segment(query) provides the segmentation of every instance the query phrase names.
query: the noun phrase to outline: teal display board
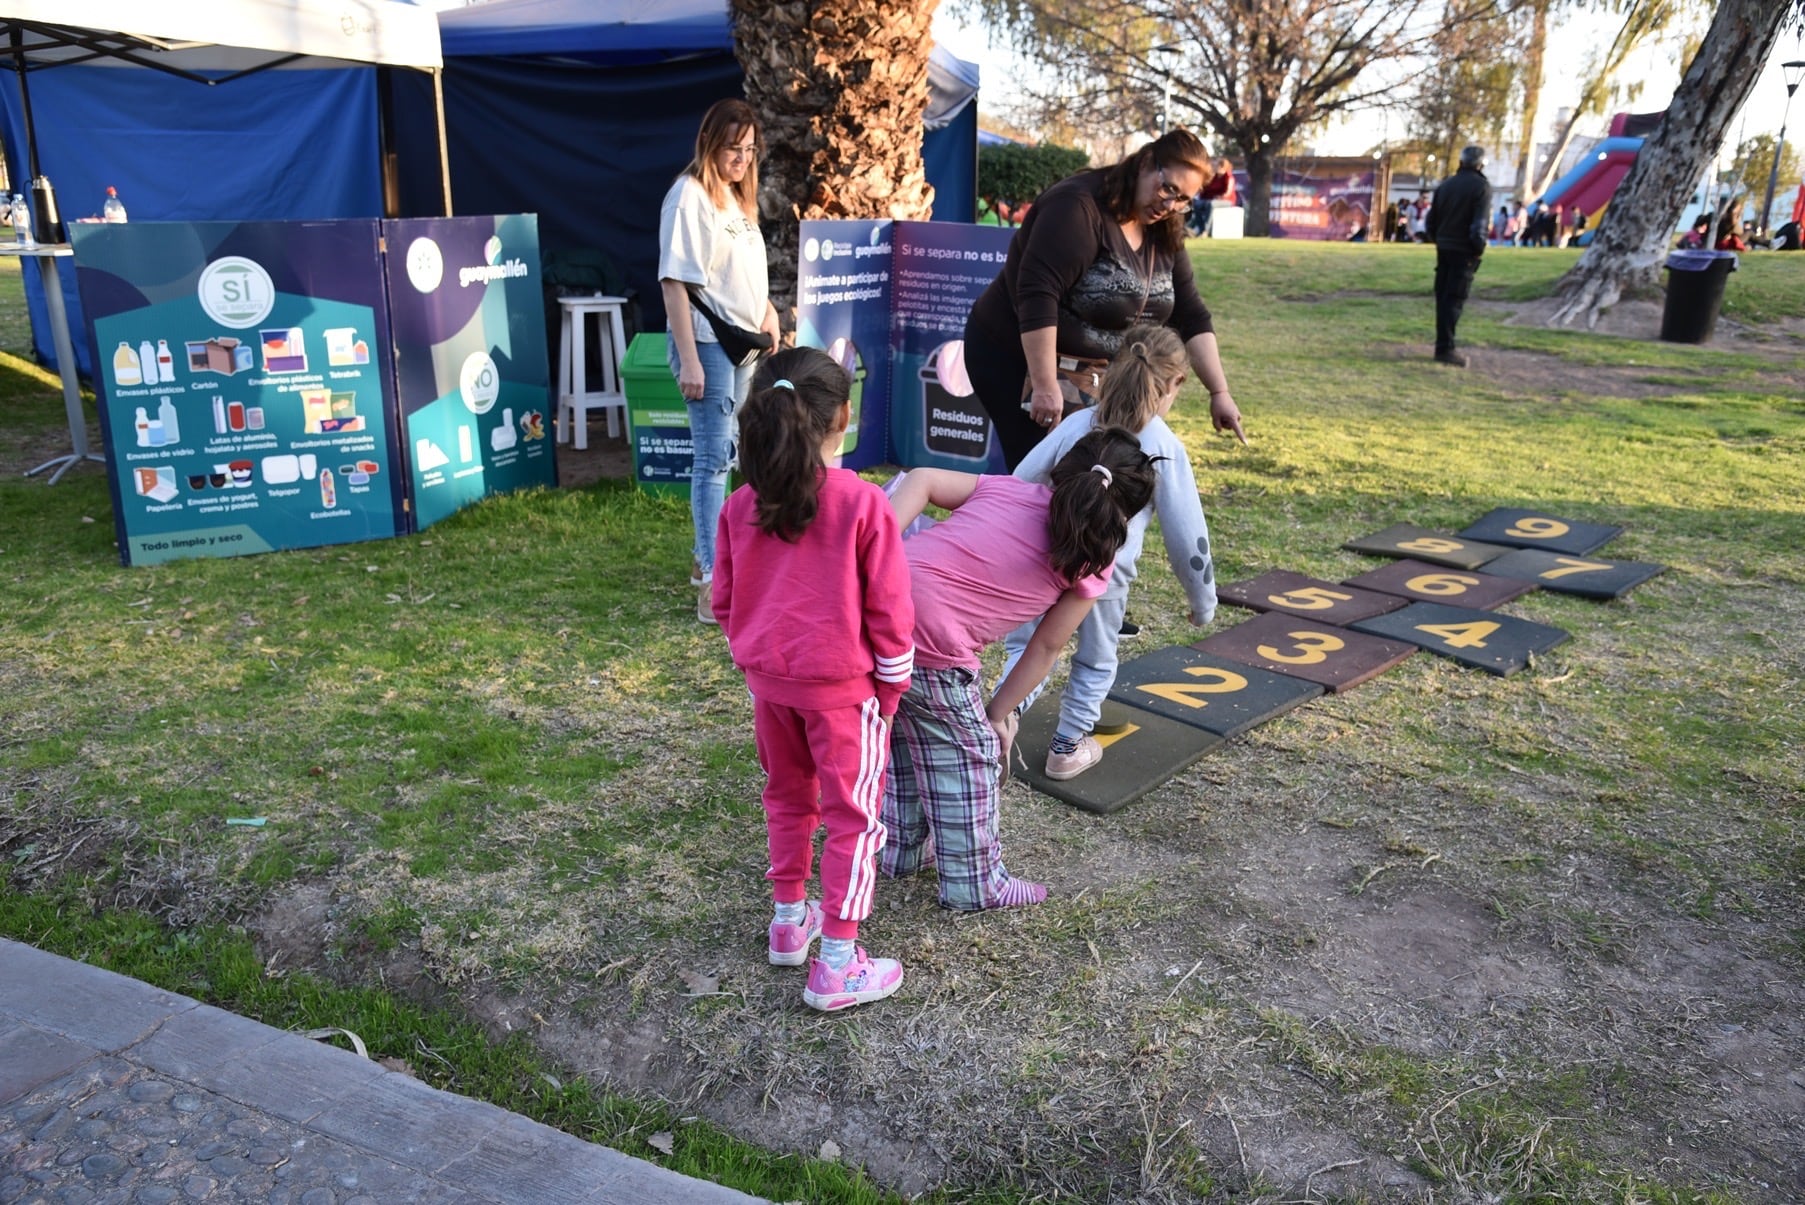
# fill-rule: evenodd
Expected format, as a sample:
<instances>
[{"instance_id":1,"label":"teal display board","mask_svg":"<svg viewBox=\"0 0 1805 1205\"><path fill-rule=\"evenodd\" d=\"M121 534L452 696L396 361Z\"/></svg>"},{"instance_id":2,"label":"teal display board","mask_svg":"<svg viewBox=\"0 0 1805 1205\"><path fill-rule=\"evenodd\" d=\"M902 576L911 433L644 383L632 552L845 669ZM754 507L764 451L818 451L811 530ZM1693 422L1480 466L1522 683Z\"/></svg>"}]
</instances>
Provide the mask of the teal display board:
<instances>
[{"instance_id":1,"label":"teal display board","mask_svg":"<svg viewBox=\"0 0 1805 1205\"><path fill-rule=\"evenodd\" d=\"M120 556L126 565L336 544L394 536L406 529L378 225L377 221L72 224L77 283L97 359L96 382Z\"/></svg>"},{"instance_id":2,"label":"teal display board","mask_svg":"<svg viewBox=\"0 0 1805 1205\"><path fill-rule=\"evenodd\" d=\"M490 494L556 483L537 222L535 215L398 219L381 223L387 251L387 296L395 350L396 384L415 529L423 529Z\"/></svg>"}]
</instances>

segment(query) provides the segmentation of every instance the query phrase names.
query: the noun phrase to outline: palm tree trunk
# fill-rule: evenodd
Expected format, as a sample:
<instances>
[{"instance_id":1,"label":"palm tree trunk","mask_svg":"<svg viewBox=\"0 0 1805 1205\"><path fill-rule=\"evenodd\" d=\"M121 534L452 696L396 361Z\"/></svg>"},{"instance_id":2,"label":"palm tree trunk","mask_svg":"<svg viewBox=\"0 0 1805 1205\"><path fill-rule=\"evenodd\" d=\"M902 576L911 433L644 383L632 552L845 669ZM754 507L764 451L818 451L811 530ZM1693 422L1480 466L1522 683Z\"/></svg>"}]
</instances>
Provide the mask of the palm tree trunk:
<instances>
[{"instance_id":1,"label":"palm tree trunk","mask_svg":"<svg viewBox=\"0 0 1805 1205\"><path fill-rule=\"evenodd\" d=\"M925 178L921 154L923 118L928 99L927 63L932 47L930 24L938 0L730 0L737 54L746 76L746 98L763 121L767 153L760 178L760 211L769 254L771 297L787 327L793 323L799 221L804 219L871 218L926 219L930 213L933 193Z\"/></svg>"},{"instance_id":2,"label":"palm tree trunk","mask_svg":"<svg viewBox=\"0 0 1805 1205\"><path fill-rule=\"evenodd\" d=\"M1747 98L1788 17L1801 0L1723 0L1706 35L1672 98L1661 127L1646 141L1601 222L1590 246L1555 288L1561 301L1548 325L1572 326L1583 320L1588 328L1629 288L1653 286L1664 261L1677 220L1732 119Z\"/></svg>"}]
</instances>

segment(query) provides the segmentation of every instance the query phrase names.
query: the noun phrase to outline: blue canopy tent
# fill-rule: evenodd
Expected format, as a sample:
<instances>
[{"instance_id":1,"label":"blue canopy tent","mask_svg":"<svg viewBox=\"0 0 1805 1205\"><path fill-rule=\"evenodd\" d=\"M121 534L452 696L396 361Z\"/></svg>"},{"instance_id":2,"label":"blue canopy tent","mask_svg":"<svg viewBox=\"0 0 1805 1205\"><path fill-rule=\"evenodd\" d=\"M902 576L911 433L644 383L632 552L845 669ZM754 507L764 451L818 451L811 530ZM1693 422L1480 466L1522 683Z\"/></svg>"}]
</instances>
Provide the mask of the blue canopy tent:
<instances>
[{"instance_id":1,"label":"blue canopy tent","mask_svg":"<svg viewBox=\"0 0 1805 1205\"><path fill-rule=\"evenodd\" d=\"M591 249L604 253L639 298L647 326L662 325L662 305L656 283L657 231L661 197L690 158L700 117L717 99L743 95L743 74L736 60L726 0L496 0L439 13L453 195L468 212L537 212L542 246L548 256ZM936 49L930 68L930 102L923 150L928 182L936 188L935 216L968 222L975 217L977 67ZM428 135L426 93L419 84L397 76L397 144ZM405 213L431 203L431 181L403 176L399 203Z\"/></svg>"},{"instance_id":2,"label":"blue canopy tent","mask_svg":"<svg viewBox=\"0 0 1805 1205\"><path fill-rule=\"evenodd\" d=\"M230 6L169 6L163 11L121 0L0 0L0 53L15 69L0 84L0 132L14 192L39 170L54 183L61 216L67 223L99 213L107 186L116 186L133 219L305 219L379 215L383 198L377 73L392 66L434 72L441 63L433 14L389 0L237 0ZM37 260L22 267L38 359L56 368ZM437 114L431 101L424 144L436 213L447 203L437 162ZM72 332L83 330L71 260L59 262ZM88 341L78 336L74 349L81 372L92 376Z\"/></svg>"}]
</instances>

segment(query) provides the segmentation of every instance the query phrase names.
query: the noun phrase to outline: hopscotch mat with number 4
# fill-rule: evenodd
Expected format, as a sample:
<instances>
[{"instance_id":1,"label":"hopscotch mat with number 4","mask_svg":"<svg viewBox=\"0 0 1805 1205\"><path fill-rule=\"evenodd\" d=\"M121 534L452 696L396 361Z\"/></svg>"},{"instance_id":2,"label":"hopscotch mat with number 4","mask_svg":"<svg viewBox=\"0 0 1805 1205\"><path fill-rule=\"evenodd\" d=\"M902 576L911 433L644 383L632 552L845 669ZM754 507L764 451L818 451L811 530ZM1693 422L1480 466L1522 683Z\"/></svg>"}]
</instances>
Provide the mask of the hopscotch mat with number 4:
<instances>
[{"instance_id":1,"label":"hopscotch mat with number 4","mask_svg":"<svg viewBox=\"0 0 1805 1205\"><path fill-rule=\"evenodd\" d=\"M1219 588L1221 600L1262 614L1188 647L1168 647L1121 664L1111 693L1112 732L1096 734L1105 745L1103 761L1075 778L1056 783L1044 775L1045 756L1056 726L1058 699L1046 698L1025 718L1015 746L1016 770L1034 789L1092 812L1109 814L1179 774L1221 744L1329 692L1347 692L1389 670L1419 649L1504 677L1571 638L1566 630L1498 612L1497 608L1537 588L1599 600L1615 599L1664 570L1659 564L1604 559L1593 554L1624 530L1520 508L1499 508L1455 534L1402 523L1344 543L1343 548L1394 559L1390 564L1335 583L1280 569Z\"/></svg>"}]
</instances>

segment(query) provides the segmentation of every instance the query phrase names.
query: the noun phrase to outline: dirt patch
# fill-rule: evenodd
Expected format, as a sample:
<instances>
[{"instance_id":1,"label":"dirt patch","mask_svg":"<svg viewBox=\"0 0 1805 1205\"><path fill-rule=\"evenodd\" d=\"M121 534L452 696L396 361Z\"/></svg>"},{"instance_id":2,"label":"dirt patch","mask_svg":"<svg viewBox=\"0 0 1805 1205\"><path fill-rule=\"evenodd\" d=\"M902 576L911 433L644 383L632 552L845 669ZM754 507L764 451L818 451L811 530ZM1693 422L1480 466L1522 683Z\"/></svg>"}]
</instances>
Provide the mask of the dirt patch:
<instances>
[{"instance_id":1,"label":"dirt patch","mask_svg":"<svg viewBox=\"0 0 1805 1205\"><path fill-rule=\"evenodd\" d=\"M571 488L583 488L604 479L625 480L632 478L632 454L628 431L617 437L609 439L605 422L598 420L590 425L587 449L577 449L571 444L559 444L556 448L558 479L560 486Z\"/></svg>"}]
</instances>

